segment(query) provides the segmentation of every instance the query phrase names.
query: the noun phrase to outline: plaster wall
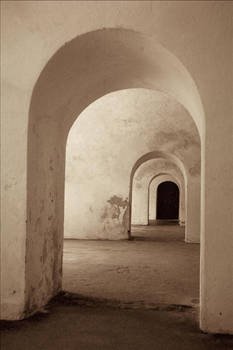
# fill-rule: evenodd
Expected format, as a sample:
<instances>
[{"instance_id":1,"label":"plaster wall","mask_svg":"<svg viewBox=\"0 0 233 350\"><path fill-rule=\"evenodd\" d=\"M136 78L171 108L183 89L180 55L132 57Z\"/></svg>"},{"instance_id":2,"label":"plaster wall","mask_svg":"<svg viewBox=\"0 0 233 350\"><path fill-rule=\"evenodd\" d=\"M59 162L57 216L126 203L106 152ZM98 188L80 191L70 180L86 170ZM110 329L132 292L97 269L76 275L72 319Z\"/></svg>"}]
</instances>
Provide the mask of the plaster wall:
<instances>
[{"instance_id":1,"label":"plaster wall","mask_svg":"<svg viewBox=\"0 0 233 350\"><path fill-rule=\"evenodd\" d=\"M155 220L155 211L153 217L149 213L152 209L151 204L152 200L151 185L162 176L169 176L167 175L159 175L168 173L172 176L179 179L179 182L182 183L183 188L183 192L185 195L186 186L184 176L180 168L173 161L166 159L159 158L157 159L152 159L147 161L140 166L135 173L133 181L132 198L132 224L139 225L148 225L150 219ZM152 206L155 207L154 200L155 202L156 197L154 197ZM199 179L197 177L197 181L200 181L200 176Z\"/></svg>"},{"instance_id":2,"label":"plaster wall","mask_svg":"<svg viewBox=\"0 0 233 350\"><path fill-rule=\"evenodd\" d=\"M185 224L185 185L183 180L181 176L179 179L179 176L175 175L167 174L163 174L165 175L159 175L153 178L149 185L149 221L152 220L156 220L157 200L157 190L160 183L167 181L171 181L175 183L179 188L179 224L182 226L186 225Z\"/></svg>"},{"instance_id":3,"label":"plaster wall","mask_svg":"<svg viewBox=\"0 0 233 350\"><path fill-rule=\"evenodd\" d=\"M232 187L233 169L230 149L232 144L232 3L227 1L203 2L189 2L169 1L165 2L143 1L114 1L84 2L62 1L2 1L1 61L2 77L2 102L1 106L2 118L1 138L2 142L1 153L2 171L2 278L5 283L1 283L2 289L2 318L19 319L25 315L25 294L27 282L25 278L26 221L29 220L26 208L27 138L29 109L33 87L42 69L56 50L66 42L80 34L103 27L125 27L151 35L176 56L180 58L196 83L203 102L206 116L206 124L200 122L203 116L192 94L189 99L190 108L199 124L204 145L202 152L203 170L202 219L201 270L201 328L206 331L215 332L233 332L232 297L232 213ZM64 149L64 127L62 123L56 130L57 137ZM45 290L41 303L46 301L52 295ZM57 176L57 185L63 186L64 182ZM53 128L53 124L46 120L46 128ZM186 86L186 100L190 89ZM62 214L59 218L61 232ZM33 275L38 272L31 267ZM50 85L50 92L55 88ZM55 83L56 88L61 85ZM61 166L60 173L64 172ZM37 299L37 308L40 303ZM177 82L176 89L180 87Z\"/></svg>"},{"instance_id":4,"label":"plaster wall","mask_svg":"<svg viewBox=\"0 0 233 350\"><path fill-rule=\"evenodd\" d=\"M80 238L119 239L128 238L129 222L129 205L130 175L134 164L141 155L150 152L155 149L165 152L174 153L182 159L194 181L198 181L200 187L200 140L194 122L185 110L166 95L155 91L143 89L128 89L109 94L94 102L81 114L70 130L67 143L66 158L65 207L64 235L68 238ZM140 208L133 221L140 222L142 213ZM150 169L150 177L154 175L155 169L160 170L159 165L154 169ZM162 170L167 167L164 161L161 165ZM144 216L148 222L148 209ZM147 185L150 179L146 173Z\"/></svg>"}]
</instances>

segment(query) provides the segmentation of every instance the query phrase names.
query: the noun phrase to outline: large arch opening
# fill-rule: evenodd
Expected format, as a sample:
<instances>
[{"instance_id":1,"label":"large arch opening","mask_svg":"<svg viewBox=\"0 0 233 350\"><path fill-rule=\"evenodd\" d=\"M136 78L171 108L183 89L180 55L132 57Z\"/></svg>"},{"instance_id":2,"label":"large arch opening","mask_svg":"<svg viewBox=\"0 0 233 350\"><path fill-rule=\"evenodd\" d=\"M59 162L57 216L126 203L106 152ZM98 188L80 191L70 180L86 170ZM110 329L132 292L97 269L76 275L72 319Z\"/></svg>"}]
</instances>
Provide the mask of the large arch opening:
<instances>
[{"instance_id":1,"label":"large arch opening","mask_svg":"<svg viewBox=\"0 0 233 350\"><path fill-rule=\"evenodd\" d=\"M171 221L178 222L179 218L179 209L180 197L179 188L174 182L170 181L166 181L161 183L160 183L157 189L157 199L156 216L157 220L167 220Z\"/></svg>"},{"instance_id":2,"label":"large arch opening","mask_svg":"<svg viewBox=\"0 0 233 350\"><path fill-rule=\"evenodd\" d=\"M30 109L28 135L28 189L27 208L28 212L26 258L26 287L25 314L33 313L46 303L52 296L57 294L61 288L64 206L65 149L68 133L76 118L88 105L100 97L117 90L132 88L143 88L161 91L175 100L192 116L203 140L204 132L204 116L199 95L194 82L190 75L179 60L149 37L129 30L117 29L104 29L82 35L63 46L50 60L40 75L33 92Z\"/></svg>"}]
</instances>

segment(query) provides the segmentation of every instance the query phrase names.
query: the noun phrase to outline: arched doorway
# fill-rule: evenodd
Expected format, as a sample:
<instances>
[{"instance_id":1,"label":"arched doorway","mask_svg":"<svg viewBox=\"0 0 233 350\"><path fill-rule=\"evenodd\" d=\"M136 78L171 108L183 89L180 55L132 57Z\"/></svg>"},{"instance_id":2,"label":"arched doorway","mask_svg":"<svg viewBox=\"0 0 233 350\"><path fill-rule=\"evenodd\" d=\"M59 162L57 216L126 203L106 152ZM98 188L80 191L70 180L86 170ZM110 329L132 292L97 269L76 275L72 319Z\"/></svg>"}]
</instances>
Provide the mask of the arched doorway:
<instances>
[{"instance_id":1,"label":"arched doorway","mask_svg":"<svg viewBox=\"0 0 233 350\"><path fill-rule=\"evenodd\" d=\"M70 129L77 117L92 102L108 93L119 90L133 88L151 89L155 91L161 91L175 99L188 111L193 118L202 138L204 134L203 125L204 115L198 91L189 73L178 59L153 39L139 33L128 30L118 29L105 29L91 32L78 36L59 49L49 61L41 73L37 81L32 94L29 116L28 133L27 182L27 211L28 219L26 225L25 295L25 315L31 314L47 303L49 299L61 290L62 280L62 263L64 203L65 155L67 137Z\"/></svg>"},{"instance_id":2,"label":"arched doorway","mask_svg":"<svg viewBox=\"0 0 233 350\"><path fill-rule=\"evenodd\" d=\"M153 225L154 224L156 223L157 203L157 189L159 184L166 181L172 181L178 186L179 190L179 225L185 227L186 239L187 240L188 240L186 227L187 221L186 211L187 201L187 192L186 194L187 189L185 186L184 179L182 173L177 172L172 174L171 171L169 175L169 173L161 173L153 177L150 182L148 190L149 204L149 224Z\"/></svg>"},{"instance_id":3,"label":"arched doorway","mask_svg":"<svg viewBox=\"0 0 233 350\"><path fill-rule=\"evenodd\" d=\"M131 238L131 229L132 225L148 225L151 220L156 222L156 208L157 188L160 183L166 181L171 181L177 184L179 188L180 194L179 205L180 203L179 214L179 220L183 220L185 216L185 242L197 242L199 237L195 235L195 231L199 232L200 219L198 215L200 207L200 199L195 195L200 193L200 183L194 184L184 164L178 157L168 153L159 151L154 151L146 154L137 160L132 169L130 178L129 205L129 235ZM164 173L159 173L159 168L164 166L161 161L163 161L172 168L169 168L170 176L162 178L159 176L164 176ZM156 178L157 180L155 184L152 192L150 188L151 184ZM141 221L139 222L137 216L140 212L141 209ZM153 168L153 164L159 167L157 170ZM150 176L155 174L158 170L158 174L155 176ZM171 177L171 172L176 177ZM173 173L176 168L177 174ZM153 215L148 214L153 211ZM148 166L148 175L146 172ZM144 183L144 178L147 181ZM177 178L178 174L179 181Z\"/></svg>"},{"instance_id":4,"label":"arched doorway","mask_svg":"<svg viewBox=\"0 0 233 350\"><path fill-rule=\"evenodd\" d=\"M179 216L179 189L177 185L173 182L171 181L165 181L160 184L157 189L157 211L156 216L157 220L177 220L178 222Z\"/></svg>"}]
</instances>

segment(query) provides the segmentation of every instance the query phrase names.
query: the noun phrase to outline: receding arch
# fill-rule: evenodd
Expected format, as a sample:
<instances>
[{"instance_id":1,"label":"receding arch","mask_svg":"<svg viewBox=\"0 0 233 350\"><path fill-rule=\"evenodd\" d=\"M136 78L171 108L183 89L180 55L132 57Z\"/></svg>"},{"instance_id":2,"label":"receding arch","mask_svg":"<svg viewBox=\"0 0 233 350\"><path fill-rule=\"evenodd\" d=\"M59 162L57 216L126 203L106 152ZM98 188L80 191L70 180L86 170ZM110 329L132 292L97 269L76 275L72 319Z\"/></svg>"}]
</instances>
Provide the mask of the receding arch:
<instances>
[{"instance_id":1,"label":"receding arch","mask_svg":"<svg viewBox=\"0 0 233 350\"><path fill-rule=\"evenodd\" d=\"M184 165L180 159L178 157L168 153L161 151L154 151L146 154L139 158L134 165L132 169L130 178L129 207L129 238L131 235L132 213L132 203L133 197L132 199L133 191L133 181L137 170L143 165L149 163L153 160L167 160L172 164L176 165L176 166L179 170L181 176L182 176L184 184L185 200L186 203L187 199L187 185L188 173ZM149 180L148 183L147 192L149 189L150 184L154 177L153 175ZM148 215L147 218L147 222L144 222L144 224L148 224L149 220ZM155 176L160 174L164 174L159 171L158 172ZM149 201L147 198L148 204L148 208L149 210ZM148 195L147 193L147 197L148 199ZM186 215L187 217L187 212ZM148 210L147 211L148 214Z\"/></svg>"},{"instance_id":2,"label":"receding arch","mask_svg":"<svg viewBox=\"0 0 233 350\"><path fill-rule=\"evenodd\" d=\"M156 222L156 218L157 204L156 206L157 198L157 189L160 183L164 182L165 181L171 181L175 183L178 187L180 192L179 215L179 224L184 227L185 223L186 215L185 216L186 209L185 196L185 192L184 179L183 179L181 174L179 174L160 173L153 177L150 182L148 188L148 197L149 207L148 220L149 224L152 224Z\"/></svg>"},{"instance_id":3,"label":"receding arch","mask_svg":"<svg viewBox=\"0 0 233 350\"><path fill-rule=\"evenodd\" d=\"M29 114L28 136L27 185L27 218L26 263L25 273L26 285L25 307L28 314L34 312L44 304L61 289L62 263L62 247L64 211L64 181L65 149L68 132L74 121L84 108L101 96L113 91L130 88L146 88L163 91L174 98L183 105L192 116L203 140L205 130L204 114L199 94L195 84L189 73L180 61L152 38L140 33L123 29L103 29L80 35L59 49L49 61L39 76L33 91Z\"/></svg>"}]
</instances>

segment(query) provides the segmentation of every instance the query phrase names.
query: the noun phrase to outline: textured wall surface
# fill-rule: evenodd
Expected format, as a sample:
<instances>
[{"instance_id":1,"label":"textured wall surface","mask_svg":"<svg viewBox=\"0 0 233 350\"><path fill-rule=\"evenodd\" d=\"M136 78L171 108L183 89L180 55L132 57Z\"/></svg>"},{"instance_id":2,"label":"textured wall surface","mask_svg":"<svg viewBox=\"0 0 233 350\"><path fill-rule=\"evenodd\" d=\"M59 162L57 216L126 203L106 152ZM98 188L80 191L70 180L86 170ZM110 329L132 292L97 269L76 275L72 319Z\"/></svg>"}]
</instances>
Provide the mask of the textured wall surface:
<instances>
[{"instance_id":1,"label":"textured wall surface","mask_svg":"<svg viewBox=\"0 0 233 350\"><path fill-rule=\"evenodd\" d=\"M199 2L168 1L164 2L154 1L94 1L5 1L1 3L2 29L1 65L2 69L2 145L1 149L2 173L2 280L2 318L18 319L45 304L49 298L59 290L61 283L61 266L63 227L63 194L65 166L65 148L68 131L75 119L85 107L96 99L112 91L129 88L154 88L169 94L183 105L193 117L201 133L202 141L202 226L201 249L201 328L206 331L217 332L233 332L232 297L232 195L231 190L233 174L231 149L232 143L232 3L227 1ZM106 30L70 41L79 35L101 28L118 28L118 32ZM199 94L203 103L205 115L201 106ZM119 28L126 28L134 31L123 31ZM169 51L160 48L160 44Z\"/></svg>"}]
</instances>

